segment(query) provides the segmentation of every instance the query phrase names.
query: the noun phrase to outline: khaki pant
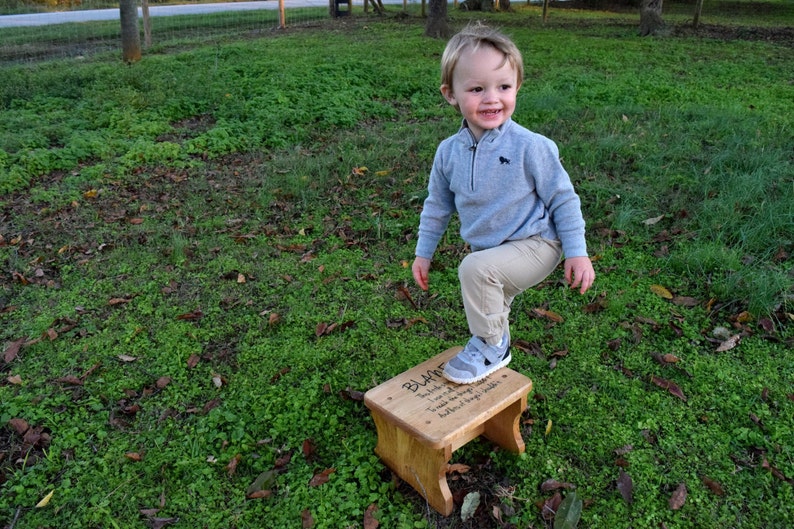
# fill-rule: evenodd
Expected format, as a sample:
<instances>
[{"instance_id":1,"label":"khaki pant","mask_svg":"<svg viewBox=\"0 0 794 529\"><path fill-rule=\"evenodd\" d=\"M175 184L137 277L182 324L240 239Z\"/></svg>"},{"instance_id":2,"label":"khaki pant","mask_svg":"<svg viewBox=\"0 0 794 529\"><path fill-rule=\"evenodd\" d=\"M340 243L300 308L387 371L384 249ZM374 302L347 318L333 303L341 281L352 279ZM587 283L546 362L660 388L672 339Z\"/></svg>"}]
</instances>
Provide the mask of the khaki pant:
<instances>
[{"instance_id":1,"label":"khaki pant","mask_svg":"<svg viewBox=\"0 0 794 529\"><path fill-rule=\"evenodd\" d=\"M507 242L497 247L471 253L464 258L458 270L463 302L471 334L480 337L493 346L498 343L508 326L508 318L512 302L516 295L544 280L559 264L562 252L560 243L537 236L524 240Z\"/></svg>"}]
</instances>

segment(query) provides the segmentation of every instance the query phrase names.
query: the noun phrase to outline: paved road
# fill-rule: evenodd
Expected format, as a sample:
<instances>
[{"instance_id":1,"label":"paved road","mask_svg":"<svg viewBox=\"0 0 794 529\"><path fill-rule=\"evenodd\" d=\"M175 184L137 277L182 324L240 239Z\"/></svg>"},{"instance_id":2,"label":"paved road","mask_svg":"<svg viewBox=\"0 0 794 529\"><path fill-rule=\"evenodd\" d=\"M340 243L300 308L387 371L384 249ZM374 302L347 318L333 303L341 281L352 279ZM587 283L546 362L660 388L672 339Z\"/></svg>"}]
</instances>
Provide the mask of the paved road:
<instances>
[{"instance_id":1,"label":"paved road","mask_svg":"<svg viewBox=\"0 0 794 529\"><path fill-rule=\"evenodd\" d=\"M119 19L119 8L111 9L83 10L33 14L7 15L0 16L0 28L7 27L37 26L75 22L81 22ZM195 14L212 13L224 11L239 11L268 9L272 10L278 8L278 0L269 0L265 1L255 1L208 4L157 6L150 6L149 10L151 17L187 14ZM285 0L285 8L304 7L328 7L330 0ZM384 4L402 4L402 0L384 0ZM353 5L363 5L362 1L354 1Z\"/></svg>"}]
</instances>

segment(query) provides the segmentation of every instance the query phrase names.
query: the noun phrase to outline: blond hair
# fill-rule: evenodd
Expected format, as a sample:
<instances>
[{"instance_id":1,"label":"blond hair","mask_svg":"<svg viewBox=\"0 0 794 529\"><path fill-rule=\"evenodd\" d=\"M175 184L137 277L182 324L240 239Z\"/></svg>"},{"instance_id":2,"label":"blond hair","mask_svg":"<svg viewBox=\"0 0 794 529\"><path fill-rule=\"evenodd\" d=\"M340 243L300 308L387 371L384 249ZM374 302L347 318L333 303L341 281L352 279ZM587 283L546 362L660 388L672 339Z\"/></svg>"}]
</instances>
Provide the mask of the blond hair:
<instances>
[{"instance_id":1,"label":"blond hair","mask_svg":"<svg viewBox=\"0 0 794 529\"><path fill-rule=\"evenodd\" d=\"M451 90L454 71L461 56L465 52L473 52L484 46L489 46L504 54L504 61L499 67L507 63L517 72L517 81L519 86L523 80L524 72L522 54L510 38L498 31L479 23L469 25L450 39L443 53L441 63L441 85L447 85Z\"/></svg>"}]
</instances>

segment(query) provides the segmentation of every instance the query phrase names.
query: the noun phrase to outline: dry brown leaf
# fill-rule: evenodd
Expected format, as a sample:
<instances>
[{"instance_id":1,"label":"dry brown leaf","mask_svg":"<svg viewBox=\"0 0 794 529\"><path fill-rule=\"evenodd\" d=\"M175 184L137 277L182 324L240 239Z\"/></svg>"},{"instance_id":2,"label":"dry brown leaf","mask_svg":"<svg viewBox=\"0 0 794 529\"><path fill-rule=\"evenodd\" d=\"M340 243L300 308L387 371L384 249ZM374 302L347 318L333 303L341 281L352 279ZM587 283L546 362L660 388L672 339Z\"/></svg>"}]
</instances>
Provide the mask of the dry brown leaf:
<instances>
[{"instance_id":1,"label":"dry brown leaf","mask_svg":"<svg viewBox=\"0 0 794 529\"><path fill-rule=\"evenodd\" d=\"M562 482L552 479L548 479L541 484L540 488L542 492L548 492L561 489L566 489L571 490L576 488L572 483Z\"/></svg>"},{"instance_id":2,"label":"dry brown leaf","mask_svg":"<svg viewBox=\"0 0 794 529\"><path fill-rule=\"evenodd\" d=\"M677 488L672 495L669 500L669 506L671 510L678 510L682 508L685 502L687 495L687 489L685 483L681 483Z\"/></svg>"},{"instance_id":3,"label":"dry brown leaf","mask_svg":"<svg viewBox=\"0 0 794 529\"><path fill-rule=\"evenodd\" d=\"M142 460L142 456L140 453L136 452L128 452L124 454L126 458L136 462Z\"/></svg>"},{"instance_id":4,"label":"dry brown leaf","mask_svg":"<svg viewBox=\"0 0 794 529\"><path fill-rule=\"evenodd\" d=\"M229 477L233 476L236 472L237 467L242 458L242 454L236 454L229 462L226 467L227 473Z\"/></svg>"},{"instance_id":5,"label":"dry brown leaf","mask_svg":"<svg viewBox=\"0 0 794 529\"><path fill-rule=\"evenodd\" d=\"M9 344L4 353L4 362L7 364L11 362L18 357L19 352L22 346L25 342L27 338L21 338L14 341Z\"/></svg>"},{"instance_id":6,"label":"dry brown leaf","mask_svg":"<svg viewBox=\"0 0 794 529\"><path fill-rule=\"evenodd\" d=\"M29 424L24 419L16 418L8 420L8 424L20 435L24 435L26 431L27 432L29 428Z\"/></svg>"},{"instance_id":7,"label":"dry brown leaf","mask_svg":"<svg viewBox=\"0 0 794 529\"><path fill-rule=\"evenodd\" d=\"M619 472L619 476L617 480L617 488L624 500L627 504L631 504L633 501L633 483L632 479L628 473L624 472L621 467Z\"/></svg>"},{"instance_id":8,"label":"dry brown leaf","mask_svg":"<svg viewBox=\"0 0 794 529\"><path fill-rule=\"evenodd\" d=\"M679 386L673 382L669 380L665 379L652 375L651 380L654 384L661 388L666 389L673 395L679 398L685 402L687 401L687 397L683 393Z\"/></svg>"},{"instance_id":9,"label":"dry brown leaf","mask_svg":"<svg viewBox=\"0 0 794 529\"><path fill-rule=\"evenodd\" d=\"M139 225L143 223L144 221L144 219L140 218L130 218L128 222L133 225Z\"/></svg>"},{"instance_id":10,"label":"dry brown leaf","mask_svg":"<svg viewBox=\"0 0 794 529\"><path fill-rule=\"evenodd\" d=\"M62 377L55 380L57 382L69 385L79 386L83 385L83 381L75 376L70 375L68 376Z\"/></svg>"},{"instance_id":11,"label":"dry brown leaf","mask_svg":"<svg viewBox=\"0 0 794 529\"><path fill-rule=\"evenodd\" d=\"M470 467L467 465L459 463L447 465L447 469L446 473L449 474L456 472L460 474L464 474L470 471Z\"/></svg>"},{"instance_id":12,"label":"dry brown leaf","mask_svg":"<svg viewBox=\"0 0 794 529\"><path fill-rule=\"evenodd\" d=\"M193 353L194 354L191 354L187 361L187 367L191 369L196 367L198 364L200 360L200 358L197 354Z\"/></svg>"},{"instance_id":13,"label":"dry brown leaf","mask_svg":"<svg viewBox=\"0 0 794 529\"><path fill-rule=\"evenodd\" d=\"M564 319L558 314L552 311L545 309L540 308L532 309L532 313L537 317L544 318L556 323L563 323Z\"/></svg>"},{"instance_id":14,"label":"dry brown leaf","mask_svg":"<svg viewBox=\"0 0 794 529\"><path fill-rule=\"evenodd\" d=\"M171 378L169 377L165 377L165 376L157 379L155 383L156 388L159 389L164 389L171 382Z\"/></svg>"},{"instance_id":15,"label":"dry brown leaf","mask_svg":"<svg viewBox=\"0 0 794 529\"><path fill-rule=\"evenodd\" d=\"M731 350L737 346L738 346L741 340L741 334L736 334L724 341L717 347L716 352L725 352Z\"/></svg>"},{"instance_id":16,"label":"dry brown leaf","mask_svg":"<svg viewBox=\"0 0 794 529\"><path fill-rule=\"evenodd\" d=\"M364 529L377 529L379 526L379 521L376 519L375 514L377 512L378 508L376 504L372 504L368 506L365 512L364 519Z\"/></svg>"},{"instance_id":17,"label":"dry brown leaf","mask_svg":"<svg viewBox=\"0 0 794 529\"><path fill-rule=\"evenodd\" d=\"M271 496L273 491L269 490L259 490L245 496L249 499L254 499L267 498Z\"/></svg>"},{"instance_id":18,"label":"dry brown leaf","mask_svg":"<svg viewBox=\"0 0 794 529\"><path fill-rule=\"evenodd\" d=\"M314 487L320 486L320 485L324 484L329 481L329 475L337 470L334 468L329 468L313 476L309 483L309 486Z\"/></svg>"},{"instance_id":19,"label":"dry brown leaf","mask_svg":"<svg viewBox=\"0 0 794 529\"><path fill-rule=\"evenodd\" d=\"M685 307L692 308L697 306L701 303L693 297L681 296L676 295L671 300L674 304Z\"/></svg>"},{"instance_id":20,"label":"dry brown leaf","mask_svg":"<svg viewBox=\"0 0 794 529\"><path fill-rule=\"evenodd\" d=\"M197 320L203 318L203 313L201 309L197 309L192 312L183 314L176 316L176 320Z\"/></svg>"},{"instance_id":21,"label":"dry brown leaf","mask_svg":"<svg viewBox=\"0 0 794 529\"><path fill-rule=\"evenodd\" d=\"M701 480L706 487L707 487L714 493L719 496L723 496L725 493L723 488L721 484L714 480L706 476L702 476Z\"/></svg>"},{"instance_id":22,"label":"dry brown leaf","mask_svg":"<svg viewBox=\"0 0 794 529\"><path fill-rule=\"evenodd\" d=\"M551 498L547 498L541 505L541 515L543 519L549 521L553 520L556 513L562 501L562 497L559 492L555 492L555 493Z\"/></svg>"},{"instance_id":23,"label":"dry brown leaf","mask_svg":"<svg viewBox=\"0 0 794 529\"><path fill-rule=\"evenodd\" d=\"M125 297L121 298L111 298L108 302L108 304L112 306L122 304L124 304L129 302L133 299L128 297Z\"/></svg>"},{"instance_id":24,"label":"dry brown leaf","mask_svg":"<svg viewBox=\"0 0 794 529\"><path fill-rule=\"evenodd\" d=\"M314 527L314 520L311 513L308 509L304 509L301 513L301 517L302 529L310 529Z\"/></svg>"}]
</instances>

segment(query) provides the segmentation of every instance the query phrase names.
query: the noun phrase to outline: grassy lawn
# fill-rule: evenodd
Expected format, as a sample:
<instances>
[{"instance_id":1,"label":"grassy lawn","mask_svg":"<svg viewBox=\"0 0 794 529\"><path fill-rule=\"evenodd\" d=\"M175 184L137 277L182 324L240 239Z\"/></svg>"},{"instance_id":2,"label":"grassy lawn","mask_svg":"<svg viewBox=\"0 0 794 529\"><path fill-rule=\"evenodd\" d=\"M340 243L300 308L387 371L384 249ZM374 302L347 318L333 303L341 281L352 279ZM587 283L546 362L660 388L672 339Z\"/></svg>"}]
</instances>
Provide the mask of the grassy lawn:
<instances>
[{"instance_id":1,"label":"grassy lawn","mask_svg":"<svg viewBox=\"0 0 794 529\"><path fill-rule=\"evenodd\" d=\"M515 301L512 316L513 368L533 378L534 390L520 424L527 451L518 457L477 439L453 454L453 461L469 468L448 476L458 505L469 492L480 492L480 506L472 519L439 516L373 454L377 436L361 393L468 337L455 269L466 249L452 226L435 260L428 294L415 287L409 271L427 176L438 141L455 132L460 119L437 92L442 42L423 37L423 20L415 16L358 17L210 44L183 40L150 52L134 67L121 64L117 53L1 67L0 92L0 525L16 529L46 527L373 528L551 527L556 502L574 492L583 503L579 528L776 528L794 525L794 315L792 253L794 213L792 40L780 17L793 15L790 3L773 3L749 17L707 11L705 36L685 29L687 7L675 6L666 38L639 39L636 14L555 9L544 26L538 6L517 5L514 14L450 14L456 28L472 18L488 19L514 37L525 55L526 77L514 119L554 139L582 199L597 276L595 287L583 297L564 286L561 270Z\"/></svg>"}]
</instances>

